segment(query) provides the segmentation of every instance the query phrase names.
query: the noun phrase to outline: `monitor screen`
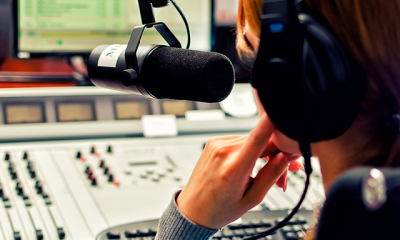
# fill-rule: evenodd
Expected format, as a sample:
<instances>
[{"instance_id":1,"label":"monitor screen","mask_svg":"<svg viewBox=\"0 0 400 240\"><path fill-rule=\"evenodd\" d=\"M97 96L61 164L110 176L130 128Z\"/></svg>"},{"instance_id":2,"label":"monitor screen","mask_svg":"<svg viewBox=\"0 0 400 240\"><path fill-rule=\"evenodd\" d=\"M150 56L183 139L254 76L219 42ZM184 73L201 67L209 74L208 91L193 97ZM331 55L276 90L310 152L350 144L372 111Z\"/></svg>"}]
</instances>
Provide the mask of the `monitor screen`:
<instances>
[{"instance_id":1,"label":"monitor screen","mask_svg":"<svg viewBox=\"0 0 400 240\"><path fill-rule=\"evenodd\" d=\"M238 10L239 0L214 0L214 21L215 26L219 27L223 27L236 26L237 21L238 17Z\"/></svg>"},{"instance_id":2,"label":"monitor screen","mask_svg":"<svg viewBox=\"0 0 400 240\"><path fill-rule=\"evenodd\" d=\"M18 51L24 53L90 53L97 45L110 44L127 44L132 30L134 27L142 24L137 0L18 0ZM211 5L209 0L198 0L194 1L176 0L178 4L184 13L189 23L192 34L192 40L191 49L210 51L211 31ZM183 47L186 47L187 38L186 29L182 19L172 4L167 7L154 9L156 21L165 23L180 41ZM162 38L154 29L147 29L140 45L159 44L166 44Z\"/></svg>"}]
</instances>

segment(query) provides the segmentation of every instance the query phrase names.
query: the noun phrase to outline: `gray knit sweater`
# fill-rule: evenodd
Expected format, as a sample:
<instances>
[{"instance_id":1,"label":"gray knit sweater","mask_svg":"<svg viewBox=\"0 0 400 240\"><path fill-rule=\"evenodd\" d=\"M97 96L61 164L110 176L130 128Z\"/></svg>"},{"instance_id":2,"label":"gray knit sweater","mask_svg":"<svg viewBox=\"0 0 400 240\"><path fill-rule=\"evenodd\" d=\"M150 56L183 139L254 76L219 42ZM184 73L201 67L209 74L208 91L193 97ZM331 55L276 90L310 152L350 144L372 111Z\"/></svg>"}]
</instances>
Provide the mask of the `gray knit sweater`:
<instances>
[{"instance_id":1,"label":"gray knit sweater","mask_svg":"<svg viewBox=\"0 0 400 240\"><path fill-rule=\"evenodd\" d=\"M206 240L211 238L218 230L204 228L200 226L193 222L185 216L183 214L178 208L176 203L176 199L181 191L177 191L174 195L170 204L163 214L160 220L156 237L155 239L158 240Z\"/></svg>"}]
</instances>

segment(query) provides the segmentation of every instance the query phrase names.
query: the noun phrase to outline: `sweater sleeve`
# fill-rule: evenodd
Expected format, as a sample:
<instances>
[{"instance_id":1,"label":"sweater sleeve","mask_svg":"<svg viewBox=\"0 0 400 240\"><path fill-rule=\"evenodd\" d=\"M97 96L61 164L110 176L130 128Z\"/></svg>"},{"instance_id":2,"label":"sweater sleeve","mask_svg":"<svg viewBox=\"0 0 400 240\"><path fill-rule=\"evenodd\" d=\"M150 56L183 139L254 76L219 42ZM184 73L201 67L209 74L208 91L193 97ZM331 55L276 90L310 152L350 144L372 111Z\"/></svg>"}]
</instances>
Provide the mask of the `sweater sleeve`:
<instances>
[{"instance_id":1,"label":"sweater sleeve","mask_svg":"<svg viewBox=\"0 0 400 240\"><path fill-rule=\"evenodd\" d=\"M194 240L207 240L211 238L219 230L209 229L200 226L193 222L185 216L183 214L179 209L176 203L176 199L181 191L177 191L174 195L170 204L163 214L159 222L158 230L157 231L156 240Z\"/></svg>"}]
</instances>

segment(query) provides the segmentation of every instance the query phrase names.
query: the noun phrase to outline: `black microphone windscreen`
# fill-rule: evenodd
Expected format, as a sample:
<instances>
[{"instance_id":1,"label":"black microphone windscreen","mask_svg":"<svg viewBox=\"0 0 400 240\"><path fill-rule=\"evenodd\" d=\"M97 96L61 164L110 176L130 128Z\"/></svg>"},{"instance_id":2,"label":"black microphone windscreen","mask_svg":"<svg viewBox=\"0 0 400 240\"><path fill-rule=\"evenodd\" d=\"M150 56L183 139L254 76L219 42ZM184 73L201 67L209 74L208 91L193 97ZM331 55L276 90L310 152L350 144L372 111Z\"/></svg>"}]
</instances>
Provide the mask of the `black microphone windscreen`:
<instances>
[{"instance_id":1,"label":"black microphone windscreen","mask_svg":"<svg viewBox=\"0 0 400 240\"><path fill-rule=\"evenodd\" d=\"M221 54L212 52L203 52L171 47L160 47L152 52L146 59L143 64L140 73L140 78L146 90L157 98L197 101L206 102L219 102L225 99L230 93L233 87L235 75L233 65L227 57Z\"/></svg>"}]
</instances>

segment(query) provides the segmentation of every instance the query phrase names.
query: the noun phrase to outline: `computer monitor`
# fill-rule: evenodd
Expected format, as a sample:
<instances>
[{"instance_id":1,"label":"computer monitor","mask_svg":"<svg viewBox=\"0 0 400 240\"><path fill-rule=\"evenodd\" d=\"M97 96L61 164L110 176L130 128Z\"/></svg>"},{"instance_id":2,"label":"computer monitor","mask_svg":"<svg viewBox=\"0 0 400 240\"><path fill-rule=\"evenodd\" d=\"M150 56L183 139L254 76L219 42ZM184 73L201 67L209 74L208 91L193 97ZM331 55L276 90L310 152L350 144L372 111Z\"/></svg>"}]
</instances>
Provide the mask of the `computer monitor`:
<instances>
[{"instance_id":1,"label":"computer monitor","mask_svg":"<svg viewBox=\"0 0 400 240\"><path fill-rule=\"evenodd\" d=\"M18 23L16 25L18 33L17 43L17 50L20 55L51 54L69 54L90 53L96 46L104 44L127 44L133 28L142 24L137 0L17 0ZM192 40L191 49L209 51L211 38L211 5L209 0L176 0L178 4L186 16L192 32ZM177 37L184 48L186 46L187 38L186 29L183 21L171 2L170 6L155 10L156 21L165 23ZM150 29L145 32L141 45L158 44L167 44L155 30Z\"/></svg>"}]
</instances>

